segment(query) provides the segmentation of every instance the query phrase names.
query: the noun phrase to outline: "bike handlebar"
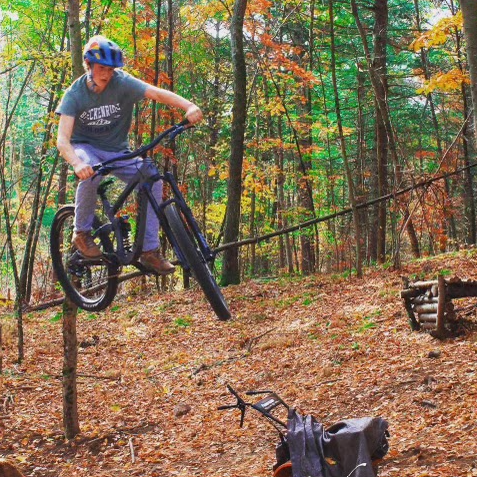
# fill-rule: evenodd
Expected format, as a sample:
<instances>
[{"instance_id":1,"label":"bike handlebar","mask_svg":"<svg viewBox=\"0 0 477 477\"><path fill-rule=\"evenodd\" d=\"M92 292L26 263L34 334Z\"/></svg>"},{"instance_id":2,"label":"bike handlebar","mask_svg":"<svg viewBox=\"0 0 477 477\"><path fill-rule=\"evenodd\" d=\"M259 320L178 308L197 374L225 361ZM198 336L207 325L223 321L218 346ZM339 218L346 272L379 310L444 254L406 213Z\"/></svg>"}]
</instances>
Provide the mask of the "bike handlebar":
<instances>
[{"instance_id":1,"label":"bike handlebar","mask_svg":"<svg viewBox=\"0 0 477 477\"><path fill-rule=\"evenodd\" d=\"M232 409L236 408L240 410L241 415L240 420L240 427L243 427L244 420L246 408L247 406L251 406L251 404L244 401L238 394L231 386L227 384L226 386L229 391L237 400L236 404L220 406L217 410L223 410Z\"/></svg>"},{"instance_id":2,"label":"bike handlebar","mask_svg":"<svg viewBox=\"0 0 477 477\"><path fill-rule=\"evenodd\" d=\"M190 123L188 119L185 119L179 123L172 126L158 136L152 141L148 144L137 149L131 152L117 156L100 163L93 165L92 168L95 172L99 173L102 168L112 163L122 160L126 160L145 155L145 153L151 150L159 144L164 138L168 136L172 139L183 132L185 130L193 127Z\"/></svg>"},{"instance_id":3,"label":"bike handlebar","mask_svg":"<svg viewBox=\"0 0 477 477\"><path fill-rule=\"evenodd\" d=\"M259 390L261 391L255 390L257 391L246 391L245 393L246 395L255 396L253 395L268 394L273 393L273 391L271 390Z\"/></svg>"},{"instance_id":4,"label":"bike handlebar","mask_svg":"<svg viewBox=\"0 0 477 477\"><path fill-rule=\"evenodd\" d=\"M270 411L279 404L283 405L287 410L289 407L281 398L271 391L248 391L244 394L252 395L268 394L270 398L273 398L273 401L269 402L265 405L262 400L257 403L246 402L228 383L227 388L229 391L237 400L236 404L223 405L217 408L220 410L239 409L241 414L240 419L240 427L243 427L246 410L248 406L257 411L270 420L276 429L280 431L276 426L277 423L282 427L287 428L286 424L272 415Z\"/></svg>"}]
</instances>

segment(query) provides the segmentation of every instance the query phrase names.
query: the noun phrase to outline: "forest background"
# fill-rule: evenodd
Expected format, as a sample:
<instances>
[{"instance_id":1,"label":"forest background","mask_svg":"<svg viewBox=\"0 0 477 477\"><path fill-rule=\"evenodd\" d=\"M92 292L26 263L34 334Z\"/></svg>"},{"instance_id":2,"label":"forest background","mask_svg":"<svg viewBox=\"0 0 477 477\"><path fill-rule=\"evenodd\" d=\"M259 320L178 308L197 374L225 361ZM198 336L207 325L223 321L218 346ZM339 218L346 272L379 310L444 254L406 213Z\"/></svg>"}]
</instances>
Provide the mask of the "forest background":
<instances>
[{"instance_id":1,"label":"forest background","mask_svg":"<svg viewBox=\"0 0 477 477\"><path fill-rule=\"evenodd\" d=\"M361 275L362 265L387 264L399 266L400 260L452 250L476 242L475 181L473 176L472 101L460 6L455 0L295 1L246 1L243 42L245 62L242 73L235 68L230 30L234 1L129 0L88 0L80 3L81 36L84 42L94 34L104 34L119 44L125 53L127 70L136 76L194 100L204 110L205 120L199 128L155 152L160 165L174 172L212 245L257 237L237 250L236 276L222 276L222 284L237 282L239 278L285 273L337 272ZM54 110L72 78L68 20L69 1L18 0L3 2L0 11L0 206L0 298L30 305L60 294L52 282L47 240L53 216L60 204L72 202L76 179L58 155L55 145L57 119ZM137 105L131 136L132 148L146 142L181 116L156 104L144 102ZM246 81L243 155L232 154L234 129L233 105L239 81ZM231 233L226 222L234 214L239 227ZM275 231L293 229L270 240L260 240ZM237 189L241 200L230 199Z\"/></svg>"},{"instance_id":2,"label":"forest background","mask_svg":"<svg viewBox=\"0 0 477 477\"><path fill-rule=\"evenodd\" d=\"M217 406L227 401L224 383L231 382L243 389L275 389L290 402L297 402L328 424L349 416L382 414L391 423L391 446L381 476L477 476L475 441L475 324L464 318L475 315L475 303L460 310L460 337L437 343L430 335L409 332L403 308L396 305L402 275L425 278L434 273L473 275L477 258L475 248L405 264L411 258L453 251L476 243L472 91L477 95L472 59L477 63L477 28L466 28L470 18L477 22L476 0L268 1L88 0L3 0L0 8L0 305L16 303L18 336L13 331L8 307L0 350L2 452L34 475L221 475L269 475L274 437L253 423L240 434L234 414L218 419ZM121 290L129 295L102 315L82 314L79 340L69 347L65 331L73 319L55 309L26 315L28 344L23 362L22 311L61 301L62 293L52 278L48 239L53 215L61 204L72 202L76 179L55 150L56 107L66 86L77 76L78 58L71 58L73 6L77 8L82 43L98 32L112 38L125 50L127 71L191 99L201 106L207 118L201 126L155 152L157 160L176 175L211 244L225 252L216 260L222 285L251 277L267 277L224 290L235 319L227 326L209 319L210 311L198 292L164 291L159 299L131 282ZM138 104L130 140L133 147L144 144L181 116L152 103ZM77 376L68 358L80 351L80 414L83 426L79 437L78 415L68 415L68 386ZM363 266L383 265L360 280ZM233 274L223 273L229 250ZM59 397L63 381L63 434ZM177 275L160 286L180 285ZM18 359L14 361L13 341L18 337ZM191 403L185 415L179 417L180 405ZM57 326L63 325L63 343Z\"/></svg>"}]
</instances>

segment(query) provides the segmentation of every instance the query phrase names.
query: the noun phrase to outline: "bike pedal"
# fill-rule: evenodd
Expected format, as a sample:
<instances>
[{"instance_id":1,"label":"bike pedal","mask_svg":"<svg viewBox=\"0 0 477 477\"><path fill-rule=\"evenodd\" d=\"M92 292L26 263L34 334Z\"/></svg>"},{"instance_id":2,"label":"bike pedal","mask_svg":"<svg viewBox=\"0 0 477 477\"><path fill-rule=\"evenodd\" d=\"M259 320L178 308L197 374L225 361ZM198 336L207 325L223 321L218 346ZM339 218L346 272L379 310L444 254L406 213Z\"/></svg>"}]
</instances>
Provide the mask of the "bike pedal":
<instances>
[{"instance_id":1,"label":"bike pedal","mask_svg":"<svg viewBox=\"0 0 477 477\"><path fill-rule=\"evenodd\" d=\"M81 255L81 260L79 263L84 266L93 265L100 265L106 261L107 262L109 261L104 255L103 256L95 258L89 258L82 256Z\"/></svg>"},{"instance_id":2,"label":"bike pedal","mask_svg":"<svg viewBox=\"0 0 477 477\"><path fill-rule=\"evenodd\" d=\"M110 264L112 264L119 267L121 264L116 254L112 253L103 253L103 255L101 261Z\"/></svg>"},{"instance_id":3,"label":"bike pedal","mask_svg":"<svg viewBox=\"0 0 477 477\"><path fill-rule=\"evenodd\" d=\"M131 263L131 265L135 266L139 271L146 275L150 276L154 276L158 277L161 275L159 275L153 271L147 268L138 261L134 261L136 262Z\"/></svg>"}]
</instances>

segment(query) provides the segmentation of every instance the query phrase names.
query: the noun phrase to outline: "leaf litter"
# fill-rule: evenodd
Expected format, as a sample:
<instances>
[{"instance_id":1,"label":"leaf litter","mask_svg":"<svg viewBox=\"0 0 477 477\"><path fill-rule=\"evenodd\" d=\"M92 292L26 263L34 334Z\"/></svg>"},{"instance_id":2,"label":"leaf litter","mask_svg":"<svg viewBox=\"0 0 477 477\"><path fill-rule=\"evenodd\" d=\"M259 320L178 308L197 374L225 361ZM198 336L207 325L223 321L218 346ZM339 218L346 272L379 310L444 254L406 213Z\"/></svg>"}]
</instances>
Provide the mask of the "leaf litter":
<instances>
[{"instance_id":1,"label":"leaf litter","mask_svg":"<svg viewBox=\"0 0 477 477\"><path fill-rule=\"evenodd\" d=\"M255 280L223 289L234 316L229 323L218 322L198 289L172 293L154 293L118 298L114 307L90 320L85 312L78 315L78 389L78 400L81 434L69 442L63 438L61 385L62 349L61 322L54 319L59 309L29 314L25 319L25 362L14 365L16 346L13 325L4 340L3 374L0 389L0 454L19 467L27 476L137 476L162 477L201 475L228 477L271 476L277 437L274 430L257 415L248 414L241 430L237 413L218 411L216 407L233 401L226 389L227 382L240 392L253 389L272 389L303 413L312 414L327 427L342 419L367 416L383 417L390 423L390 450L380 466L380 477L477 476L477 425L475 403L477 396L477 322L471 298L457 301L465 307L460 333L441 342L425 333L411 332L400 297L401 275L420 275L424 262L427 278L433 278L443 268L463 278L474 278L477 253L467 251L414 262L400 271L367 269L364 279L323 275L285 279Z\"/></svg>"}]
</instances>

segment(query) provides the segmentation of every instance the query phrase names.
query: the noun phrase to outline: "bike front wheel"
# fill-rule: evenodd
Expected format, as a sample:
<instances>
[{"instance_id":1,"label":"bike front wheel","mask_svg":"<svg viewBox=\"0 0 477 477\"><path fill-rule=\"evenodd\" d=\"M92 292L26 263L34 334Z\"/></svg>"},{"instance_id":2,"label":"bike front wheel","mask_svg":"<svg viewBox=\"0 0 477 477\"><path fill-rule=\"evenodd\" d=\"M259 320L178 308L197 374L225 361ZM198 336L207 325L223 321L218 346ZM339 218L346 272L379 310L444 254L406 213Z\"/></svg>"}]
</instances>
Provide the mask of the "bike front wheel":
<instances>
[{"instance_id":1,"label":"bike front wheel","mask_svg":"<svg viewBox=\"0 0 477 477\"><path fill-rule=\"evenodd\" d=\"M198 246L193 235L189 233L188 228L178 209L174 204L170 204L165 208L164 213L174 237L184 256L189 266L194 277L202 289L217 316L221 320L227 320L231 317L231 313L219 287L216 282L203 255Z\"/></svg>"},{"instance_id":2,"label":"bike front wheel","mask_svg":"<svg viewBox=\"0 0 477 477\"><path fill-rule=\"evenodd\" d=\"M116 295L118 284L119 267L112 258L113 247L107 232L99 230L100 224L99 219L95 217L92 234L99 246L103 252L103 257L96 259L86 259L78 252L72 243L74 219L74 206L64 206L55 214L50 235L50 248L53 266L56 276L64 291L71 301L81 308L90 311L99 311L108 307Z\"/></svg>"}]
</instances>

